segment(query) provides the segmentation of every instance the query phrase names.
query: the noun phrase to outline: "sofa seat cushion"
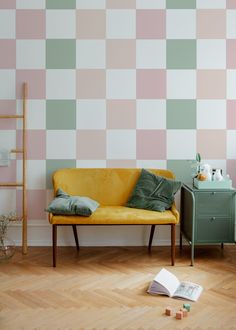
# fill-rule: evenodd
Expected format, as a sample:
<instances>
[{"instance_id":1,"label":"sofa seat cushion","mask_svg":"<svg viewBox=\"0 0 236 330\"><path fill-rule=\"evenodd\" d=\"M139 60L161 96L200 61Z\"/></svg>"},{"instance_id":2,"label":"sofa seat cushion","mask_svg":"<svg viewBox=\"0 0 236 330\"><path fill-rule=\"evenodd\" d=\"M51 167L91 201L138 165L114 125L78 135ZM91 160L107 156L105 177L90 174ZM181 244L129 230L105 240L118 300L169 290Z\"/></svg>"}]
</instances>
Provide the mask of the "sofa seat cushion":
<instances>
[{"instance_id":1,"label":"sofa seat cushion","mask_svg":"<svg viewBox=\"0 0 236 330\"><path fill-rule=\"evenodd\" d=\"M121 206L101 206L89 217L74 216L72 215L68 216L62 215L54 215L50 214L49 220L51 224L67 224L74 225L72 224L91 225L106 225L113 224L111 225L127 224L144 225L151 224L174 224L178 223L178 218L171 210L167 210L164 212L152 211L148 210L138 209Z\"/></svg>"}]
</instances>

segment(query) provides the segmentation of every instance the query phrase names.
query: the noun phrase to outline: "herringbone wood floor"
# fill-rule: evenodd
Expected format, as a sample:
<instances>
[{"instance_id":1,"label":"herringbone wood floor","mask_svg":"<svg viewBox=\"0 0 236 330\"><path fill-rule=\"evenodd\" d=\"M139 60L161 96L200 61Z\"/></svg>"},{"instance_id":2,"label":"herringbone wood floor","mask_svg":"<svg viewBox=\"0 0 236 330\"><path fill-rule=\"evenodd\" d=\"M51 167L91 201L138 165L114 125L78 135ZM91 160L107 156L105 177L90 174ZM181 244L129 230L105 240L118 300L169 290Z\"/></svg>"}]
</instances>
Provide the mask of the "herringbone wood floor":
<instances>
[{"instance_id":1,"label":"herringbone wood floor","mask_svg":"<svg viewBox=\"0 0 236 330\"><path fill-rule=\"evenodd\" d=\"M223 252L219 246L197 247L195 267L190 267L190 251L188 246L184 246L182 255L177 251L176 266L170 267L170 247L154 247L150 256L145 247L119 248L110 247L102 248L82 248L78 254L74 248L58 248L58 265L56 269L51 268L51 248L29 248L28 255L22 257L20 249L9 263L0 264L0 330L7 330L72 330L120 330L193 329L220 329L225 330L236 329L236 246L225 246ZM192 310L187 318L180 320L163 315L165 307L171 306L177 309L182 306L183 301L161 296L151 296L146 293L147 287L156 274L163 266L175 273L179 279L192 281L202 285L204 290L198 302L192 303Z\"/></svg>"}]
</instances>

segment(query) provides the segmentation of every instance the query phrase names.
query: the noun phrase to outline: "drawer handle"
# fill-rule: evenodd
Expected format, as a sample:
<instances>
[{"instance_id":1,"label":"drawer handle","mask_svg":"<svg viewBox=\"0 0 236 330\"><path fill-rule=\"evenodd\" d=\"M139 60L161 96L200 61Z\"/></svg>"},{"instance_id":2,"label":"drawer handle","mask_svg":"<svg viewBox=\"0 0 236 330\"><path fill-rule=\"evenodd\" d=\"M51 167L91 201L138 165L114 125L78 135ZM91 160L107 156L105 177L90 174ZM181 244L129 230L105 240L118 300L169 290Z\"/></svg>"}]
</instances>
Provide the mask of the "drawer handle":
<instances>
[{"instance_id":1,"label":"drawer handle","mask_svg":"<svg viewBox=\"0 0 236 330\"><path fill-rule=\"evenodd\" d=\"M211 221L213 221L217 218L215 217L213 217L212 216Z\"/></svg>"}]
</instances>

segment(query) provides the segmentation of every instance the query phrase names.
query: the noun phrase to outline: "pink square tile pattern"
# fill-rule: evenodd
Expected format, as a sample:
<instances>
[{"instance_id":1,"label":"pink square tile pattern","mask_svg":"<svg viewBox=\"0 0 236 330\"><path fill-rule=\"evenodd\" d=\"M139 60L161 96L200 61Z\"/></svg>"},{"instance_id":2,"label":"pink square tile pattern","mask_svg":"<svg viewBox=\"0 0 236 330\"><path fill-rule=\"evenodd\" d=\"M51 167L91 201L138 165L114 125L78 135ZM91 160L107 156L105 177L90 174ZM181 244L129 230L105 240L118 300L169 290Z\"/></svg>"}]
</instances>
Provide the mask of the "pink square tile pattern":
<instances>
[{"instance_id":1,"label":"pink square tile pattern","mask_svg":"<svg viewBox=\"0 0 236 330\"><path fill-rule=\"evenodd\" d=\"M137 39L162 39L166 37L166 20L165 11L163 10L157 10L153 9L155 10L137 10L136 19L136 34Z\"/></svg>"},{"instance_id":2,"label":"pink square tile pattern","mask_svg":"<svg viewBox=\"0 0 236 330\"><path fill-rule=\"evenodd\" d=\"M47 206L47 201L46 190L27 190L28 210L28 219L31 220L45 220L47 217L47 213L44 211ZM16 195L17 205L17 214L22 215L22 190L18 190Z\"/></svg>"},{"instance_id":3,"label":"pink square tile pattern","mask_svg":"<svg viewBox=\"0 0 236 330\"><path fill-rule=\"evenodd\" d=\"M43 10L17 10L16 13L16 38L19 39L44 39L45 37L46 28L45 11Z\"/></svg>"},{"instance_id":4,"label":"pink square tile pattern","mask_svg":"<svg viewBox=\"0 0 236 330\"><path fill-rule=\"evenodd\" d=\"M136 1L134 0L106 0L106 5L107 9L135 9L136 7Z\"/></svg>"},{"instance_id":5,"label":"pink square tile pattern","mask_svg":"<svg viewBox=\"0 0 236 330\"><path fill-rule=\"evenodd\" d=\"M77 38L80 39L104 39L106 35L106 14L105 10L79 10L81 11L77 11Z\"/></svg>"},{"instance_id":6,"label":"pink square tile pattern","mask_svg":"<svg viewBox=\"0 0 236 330\"><path fill-rule=\"evenodd\" d=\"M16 160L11 160L10 162L10 166L6 167L0 167L0 182L15 182L16 180Z\"/></svg>"},{"instance_id":7,"label":"pink square tile pattern","mask_svg":"<svg viewBox=\"0 0 236 330\"><path fill-rule=\"evenodd\" d=\"M2 39L1 41L0 39L0 69L14 69L16 66L16 41L11 39L7 40Z\"/></svg>"},{"instance_id":8,"label":"pink square tile pattern","mask_svg":"<svg viewBox=\"0 0 236 330\"><path fill-rule=\"evenodd\" d=\"M236 160L227 160L226 163L226 173L229 174L230 177L233 183L233 187L236 187Z\"/></svg>"},{"instance_id":9,"label":"pink square tile pattern","mask_svg":"<svg viewBox=\"0 0 236 330\"><path fill-rule=\"evenodd\" d=\"M105 131L97 130L79 130L81 131L77 131L77 159L85 159L87 160L92 159L97 160L106 158L106 133Z\"/></svg>"},{"instance_id":10,"label":"pink square tile pattern","mask_svg":"<svg viewBox=\"0 0 236 330\"><path fill-rule=\"evenodd\" d=\"M16 114L16 101L14 100L0 100L0 115L7 115ZM16 120L14 119L0 119L0 129L6 130L9 129L15 129L16 127Z\"/></svg>"},{"instance_id":11,"label":"pink square tile pattern","mask_svg":"<svg viewBox=\"0 0 236 330\"><path fill-rule=\"evenodd\" d=\"M236 1L234 0L226 0L226 5L228 9L236 9Z\"/></svg>"},{"instance_id":12,"label":"pink square tile pattern","mask_svg":"<svg viewBox=\"0 0 236 330\"><path fill-rule=\"evenodd\" d=\"M107 160L106 164L108 168L136 168L136 160L128 160L130 159L123 160L116 160L112 159L114 160Z\"/></svg>"},{"instance_id":13,"label":"pink square tile pattern","mask_svg":"<svg viewBox=\"0 0 236 330\"><path fill-rule=\"evenodd\" d=\"M229 39L225 42L227 42L227 68L230 69L236 69L236 40L230 39Z\"/></svg>"},{"instance_id":14,"label":"pink square tile pattern","mask_svg":"<svg viewBox=\"0 0 236 330\"><path fill-rule=\"evenodd\" d=\"M155 159L162 160L166 159L166 131L164 130L137 130L137 159L142 160L151 160Z\"/></svg>"},{"instance_id":15,"label":"pink square tile pattern","mask_svg":"<svg viewBox=\"0 0 236 330\"><path fill-rule=\"evenodd\" d=\"M226 159L226 130L203 130L199 129L197 132L197 150L201 155L203 159Z\"/></svg>"},{"instance_id":16,"label":"pink square tile pattern","mask_svg":"<svg viewBox=\"0 0 236 330\"><path fill-rule=\"evenodd\" d=\"M107 68L113 69L117 69L122 68L120 69L131 68L135 68L136 64L136 44L135 40L110 40L108 39L106 44L107 64Z\"/></svg>"},{"instance_id":17,"label":"pink square tile pattern","mask_svg":"<svg viewBox=\"0 0 236 330\"><path fill-rule=\"evenodd\" d=\"M201 10L197 10L197 38L202 39L224 39L226 36L226 14L225 10L219 9L203 9Z\"/></svg>"},{"instance_id":18,"label":"pink square tile pattern","mask_svg":"<svg viewBox=\"0 0 236 330\"><path fill-rule=\"evenodd\" d=\"M140 99L164 99L166 96L166 70L150 69L139 69L141 70L137 70L137 98Z\"/></svg>"},{"instance_id":19,"label":"pink square tile pattern","mask_svg":"<svg viewBox=\"0 0 236 330\"><path fill-rule=\"evenodd\" d=\"M107 103L107 128L112 129L132 129L136 128L136 102L133 100L108 100Z\"/></svg>"},{"instance_id":20,"label":"pink square tile pattern","mask_svg":"<svg viewBox=\"0 0 236 330\"><path fill-rule=\"evenodd\" d=\"M227 129L236 129L236 100L228 100L227 103Z\"/></svg>"},{"instance_id":21,"label":"pink square tile pattern","mask_svg":"<svg viewBox=\"0 0 236 330\"><path fill-rule=\"evenodd\" d=\"M16 7L16 0L1 0L0 3L0 9L15 9Z\"/></svg>"},{"instance_id":22,"label":"pink square tile pattern","mask_svg":"<svg viewBox=\"0 0 236 330\"><path fill-rule=\"evenodd\" d=\"M80 69L82 70L77 70L77 98L80 99L98 99L105 98L106 94L106 74L105 70L99 69L90 70L88 69Z\"/></svg>"},{"instance_id":23,"label":"pink square tile pattern","mask_svg":"<svg viewBox=\"0 0 236 330\"><path fill-rule=\"evenodd\" d=\"M197 98L202 99L225 99L226 95L226 71L224 70L198 70L197 73Z\"/></svg>"},{"instance_id":24,"label":"pink square tile pattern","mask_svg":"<svg viewBox=\"0 0 236 330\"><path fill-rule=\"evenodd\" d=\"M46 157L46 131L44 130L27 130L27 159L36 160L44 160Z\"/></svg>"},{"instance_id":25,"label":"pink square tile pattern","mask_svg":"<svg viewBox=\"0 0 236 330\"><path fill-rule=\"evenodd\" d=\"M24 82L28 82L29 86L29 96L28 94L29 99L45 99L46 91L46 74L45 70L16 70L16 90L17 98L20 99L22 98L22 87Z\"/></svg>"}]
</instances>

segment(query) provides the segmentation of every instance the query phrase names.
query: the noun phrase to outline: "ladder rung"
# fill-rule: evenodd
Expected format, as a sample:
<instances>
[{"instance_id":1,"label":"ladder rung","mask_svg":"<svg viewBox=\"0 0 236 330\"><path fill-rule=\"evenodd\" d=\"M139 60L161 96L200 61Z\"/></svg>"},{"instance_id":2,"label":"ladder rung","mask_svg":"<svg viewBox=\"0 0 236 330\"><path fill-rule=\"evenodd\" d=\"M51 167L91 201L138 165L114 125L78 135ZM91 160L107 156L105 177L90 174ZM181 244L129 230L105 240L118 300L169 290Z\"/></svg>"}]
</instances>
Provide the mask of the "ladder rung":
<instances>
[{"instance_id":1,"label":"ladder rung","mask_svg":"<svg viewBox=\"0 0 236 330\"><path fill-rule=\"evenodd\" d=\"M20 186L18 187L23 187L24 185L23 183L17 182L0 182L0 187L16 187Z\"/></svg>"},{"instance_id":2,"label":"ladder rung","mask_svg":"<svg viewBox=\"0 0 236 330\"><path fill-rule=\"evenodd\" d=\"M20 119L25 117L22 115L0 115L0 118L3 119L11 118Z\"/></svg>"},{"instance_id":3,"label":"ladder rung","mask_svg":"<svg viewBox=\"0 0 236 330\"><path fill-rule=\"evenodd\" d=\"M9 152L14 153L24 153L24 150L22 149L13 149Z\"/></svg>"}]
</instances>

